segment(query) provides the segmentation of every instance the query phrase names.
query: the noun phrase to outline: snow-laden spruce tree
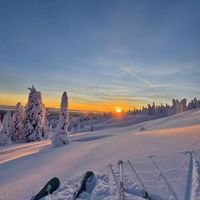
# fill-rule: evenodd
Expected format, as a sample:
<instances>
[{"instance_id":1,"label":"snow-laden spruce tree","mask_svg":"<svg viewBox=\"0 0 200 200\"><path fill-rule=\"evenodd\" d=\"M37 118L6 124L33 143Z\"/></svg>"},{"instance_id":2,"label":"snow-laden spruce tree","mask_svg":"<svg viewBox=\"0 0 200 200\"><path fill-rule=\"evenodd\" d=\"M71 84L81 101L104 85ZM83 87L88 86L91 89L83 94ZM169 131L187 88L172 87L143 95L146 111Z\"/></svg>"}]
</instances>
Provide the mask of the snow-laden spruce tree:
<instances>
[{"instance_id":1,"label":"snow-laden spruce tree","mask_svg":"<svg viewBox=\"0 0 200 200\"><path fill-rule=\"evenodd\" d=\"M39 141L46 137L46 110L44 105L42 101L41 92L37 91L33 85L32 88L29 88L30 90L28 101L28 102L25 108L25 112L24 129L25 141L29 142L34 141Z\"/></svg>"},{"instance_id":2,"label":"snow-laden spruce tree","mask_svg":"<svg viewBox=\"0 0 200 200\"><path fill-rule=\"evenodd\" d=\"M2 129L3 128L1 120L0 121L0 133Z\"/></svg>"},{"instance_id":3,"label":"snow-laden spruce tree","mask_svg":"<svg viewBox=\"0 0 200 200\"><path fill-rule=\"evenodd\" d=\"M15 112L14 113L12 117L13 123L12 140L15 141L20 141L24 140L24 122L23 124L24 120L24 109L23 105L20 104L22 103L17 103Z\"/></svg>"},{"instance_id":4,"label":"snow-laden spruce tree","mask_svg":"<svg viewBox=\"0 0 200 200\"><path fill-rule=\"evenodd\" d=\"M61 102L59 116L59 121L54 134L52 137L52 146L56 147L59 146L65 145L69 143L68 132L67 130L69 122L68 103L68 99L67 94L68 93L64 92L61 99Z\"/></svg>"},{"instance_id":5,"label":"snow-laden spruce tree","mask_svg":"<svg viewBox=\"0 0 200 200\"><path fill-rule=\"evenodd\" d=\"M0 146L3 145L1 146L5 145L8 145L12 143L11 141L12 129L13 125L12 120L11 113L9 110L4 116L2 123L2 127L3 126L1 131L0 134Z\"/></svg>"},{"instance_id":6,"label":"snow-laden spruce tree","mask_svg":"<svg viewBox=\"0 0 200 200\"><path fill-rule=\"evenodd\" d=\"M94 124L92 116L90 119L89 126L89 131L94 131Z\"/></svg>"}]
</instances>

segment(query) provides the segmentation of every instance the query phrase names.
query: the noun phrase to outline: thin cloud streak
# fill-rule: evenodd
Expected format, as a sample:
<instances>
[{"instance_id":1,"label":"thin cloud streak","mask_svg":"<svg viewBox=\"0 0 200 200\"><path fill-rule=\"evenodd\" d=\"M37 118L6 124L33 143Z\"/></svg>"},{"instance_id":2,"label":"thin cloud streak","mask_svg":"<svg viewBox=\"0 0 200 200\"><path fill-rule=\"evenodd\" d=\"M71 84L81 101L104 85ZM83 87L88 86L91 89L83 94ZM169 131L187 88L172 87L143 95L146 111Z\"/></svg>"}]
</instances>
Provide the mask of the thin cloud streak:
<instances>
[{"instance_id":1,"label":"thin cloud streak","mask_svg":"<svg viewBox=\"0 0 200 200\"><path fill-rule=\"evenodd\" d=\"M131 76L135 78L146 85L147 86L151 88L160 88L167 87L171 87L171 84L153 84L141 77L137 74L133 72L134 71L128 68L124 67L120 69L122 69L122 71L123 71L130 75Z\"/></svg>"}]
</instances>

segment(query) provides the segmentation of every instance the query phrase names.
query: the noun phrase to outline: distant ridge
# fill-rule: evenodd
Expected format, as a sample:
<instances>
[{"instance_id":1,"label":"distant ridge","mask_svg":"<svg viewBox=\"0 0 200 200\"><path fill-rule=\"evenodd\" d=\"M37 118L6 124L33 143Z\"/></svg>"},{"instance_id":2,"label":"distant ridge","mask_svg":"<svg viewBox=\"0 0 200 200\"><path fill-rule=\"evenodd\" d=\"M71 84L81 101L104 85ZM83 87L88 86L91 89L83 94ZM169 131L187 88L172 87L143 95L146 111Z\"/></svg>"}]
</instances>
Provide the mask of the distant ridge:
<instances>
[{"instance_id":1,"label":"distant ridge","mask_svg":"<svg viewBox=\"0 0 200 200\"><path fill-rule=\"evenodd\" d=\"M15 110L16 106L2 105L0 105L0 111ZM75 113L75 112L80 113L101 113L97 111L93 111L79 110L71 110L69 109L70 112ZM51 108L47 107L46 110L50 112L59 112L59 108Z\"/></svg>"},{"instance_id":2,"label":"distant ridge","mask_svg":"<svg viewBox=\"0 0 200 200\"><path fill-rule=\"evenodd\" d=\"M15 107L17 106L12 106L4 105L0 105L0 110L15 110Z\"/></svg>"}]
</instances>

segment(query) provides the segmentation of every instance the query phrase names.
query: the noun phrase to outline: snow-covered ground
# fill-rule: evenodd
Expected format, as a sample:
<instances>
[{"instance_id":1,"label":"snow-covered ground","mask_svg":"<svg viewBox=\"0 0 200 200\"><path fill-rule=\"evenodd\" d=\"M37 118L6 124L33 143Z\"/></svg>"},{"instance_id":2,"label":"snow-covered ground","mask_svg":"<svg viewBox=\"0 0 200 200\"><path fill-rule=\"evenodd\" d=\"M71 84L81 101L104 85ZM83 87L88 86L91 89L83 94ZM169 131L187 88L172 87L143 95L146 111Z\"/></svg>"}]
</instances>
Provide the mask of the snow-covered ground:
<instances>
[{"instance_id":1,"label":"snow-covered ground","mask_svg":"<svg viewBox=\"0 0 200 200\"><path fill-rule=\"evenodd\" d=\"M0 150L0 199L5 200L25 200L29 199L50 179L55 176L59 177L61 181L61 185L57 192L45 198L48 199L71 200L73 193L77 187L85 171L92 170L96 172L98 181L96 186L91 196L90 200L100 200L117 199L117 192L115 182L108 164L112 164L115 175L118 179L119 172L117 163L120 159L124 161L125 194L127 199L143 199L135 196L141 188L133 172L127 162L127 159L131 161L137 171L152 199L159 200L168 200L172 199L179 200L199 200L200 198L200 110L196 109L169 117L145 122L131 126L106 129L97 131L71 135L70 137L71 141L70 145L57 148L52 148L49 140L26 144L20 144L2 148ZM81 199L87 199L86 193ZM141 126L145 129L141 132ZM185 151L194 151L194 153L187 152Z\"/></svg>"}]
</instances>

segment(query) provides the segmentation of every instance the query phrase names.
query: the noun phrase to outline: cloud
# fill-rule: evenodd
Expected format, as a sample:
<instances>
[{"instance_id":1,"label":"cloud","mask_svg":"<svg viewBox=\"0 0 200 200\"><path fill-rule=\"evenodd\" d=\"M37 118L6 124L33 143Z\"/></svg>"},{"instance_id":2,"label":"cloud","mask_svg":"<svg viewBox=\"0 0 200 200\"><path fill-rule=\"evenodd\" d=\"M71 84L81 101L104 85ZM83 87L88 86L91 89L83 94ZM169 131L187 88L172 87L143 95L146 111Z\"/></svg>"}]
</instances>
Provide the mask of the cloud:
<instances>
[{"instance_id":1,"label":"cloud","mask_svg":"<svg viewBox=\"0 0 200 200\"><path fill-rule=\"evenodd\" d=\"M154 84L150 82L147 80L146 80L139 75L134 72L133 71L132 69L125 67L121 68L121 70L125 72L131 76L135 78L141 82L145 85L151 88L160 88L167 87L171 87L171 84Z\"/></svg>"},{"instance_id":2,"label":"cloud","mask_svg":"<svg viewBox=\"0 0 200 200\"><path fill-rule=\"evenodd\" d=\"M133 72L134 71L128 68L121 68L122 70L123 71L127 73L141 82L150 87L153 85L148 81L140 77Z\"/></svg>"}]
</instances>

